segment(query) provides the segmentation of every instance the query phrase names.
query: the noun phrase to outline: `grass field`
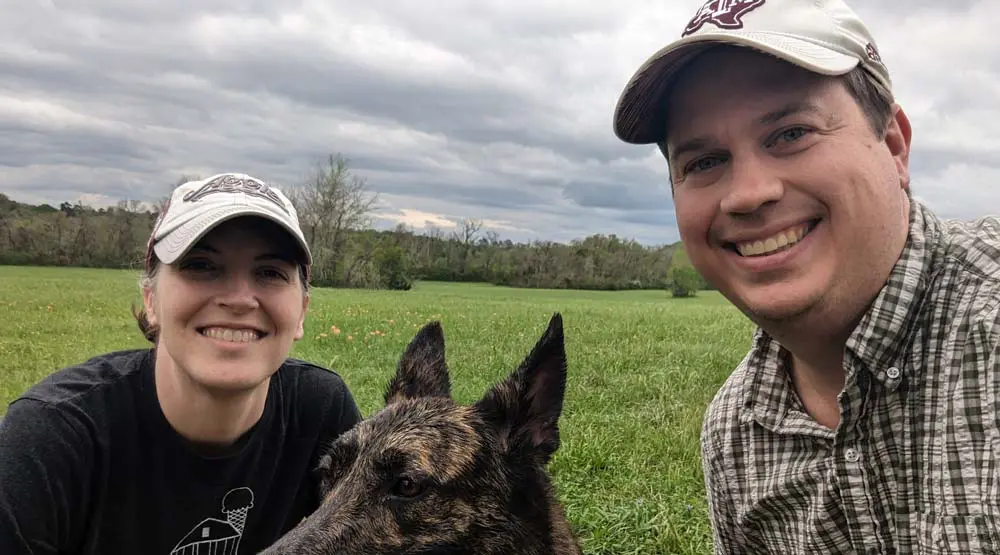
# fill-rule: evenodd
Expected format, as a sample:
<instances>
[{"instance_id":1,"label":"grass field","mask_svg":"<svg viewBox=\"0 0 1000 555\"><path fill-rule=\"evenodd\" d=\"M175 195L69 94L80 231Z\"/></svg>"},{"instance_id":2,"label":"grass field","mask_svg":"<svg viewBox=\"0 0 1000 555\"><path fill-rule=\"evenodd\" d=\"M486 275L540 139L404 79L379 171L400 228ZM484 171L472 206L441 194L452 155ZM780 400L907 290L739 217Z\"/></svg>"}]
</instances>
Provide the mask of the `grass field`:
<instances>
[{"instance_id":1,"label":"grass field","mask_svg":"<svg viewBox=\"0 0 1000 555\"><path fill-rule=\"evenodd\" d=\"M382 391L403 348L419 326L433 318L443 321L455 396L461 403L476 400L490 384L513 369L541 334L554 311L563 313L569 363L568 390L561 424L562 445L550 467L570 518L588 554L601 555L709 553L711 549L699 455L698 435L705 405L748 347L752 326L718 294L703 292L693 299L672 299L666 292L593 292L507 289L484 285L421 283L409 292L315 289L304 337L292 354L334 368L344 377L366 415L380 407ZM146 346L129 313L130 302L138 300L135 272L84 269L0 267L0 414L5 413L7 403L40 378L58 368L106 351Z\"/></svg>"}]
</instances>

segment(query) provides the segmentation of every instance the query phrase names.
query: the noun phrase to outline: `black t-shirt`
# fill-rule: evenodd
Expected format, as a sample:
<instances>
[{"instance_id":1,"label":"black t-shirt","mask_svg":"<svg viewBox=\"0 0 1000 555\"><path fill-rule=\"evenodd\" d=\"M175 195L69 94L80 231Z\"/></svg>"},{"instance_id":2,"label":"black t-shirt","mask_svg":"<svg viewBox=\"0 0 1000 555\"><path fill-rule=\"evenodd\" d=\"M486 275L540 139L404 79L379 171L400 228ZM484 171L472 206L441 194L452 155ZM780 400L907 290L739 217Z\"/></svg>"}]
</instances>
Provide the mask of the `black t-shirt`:
<instances>
[{"instance_id":1,"label":"black t-shirt","mask_svg":"<svg viewBox=\"0 0 1000 555\"><path fill-rule=\"evenodd\" d=\"M154 386L152 349L109 353L52 374L13 402L0 426L0 552L4 555L72 554L229 555L258 553L316 508L319 502L313 471L326 444L360 420L360 413L344 382L335 372L289 358L272 378L263 416L228 454L208 455L188 443L171 428L160 410Z\"/></svg>"}]
</instances>

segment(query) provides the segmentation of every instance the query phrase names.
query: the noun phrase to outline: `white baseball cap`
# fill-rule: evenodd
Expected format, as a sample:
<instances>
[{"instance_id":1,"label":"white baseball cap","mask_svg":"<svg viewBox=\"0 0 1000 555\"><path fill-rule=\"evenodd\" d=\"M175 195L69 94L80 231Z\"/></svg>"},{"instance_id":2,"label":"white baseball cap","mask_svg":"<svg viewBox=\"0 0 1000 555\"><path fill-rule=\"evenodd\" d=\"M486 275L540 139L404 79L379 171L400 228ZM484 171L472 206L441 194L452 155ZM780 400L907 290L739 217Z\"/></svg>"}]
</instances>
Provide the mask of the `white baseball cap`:
<instances>
[{"instance_id":1,"label":"white baseball cap","mask_svg":"<svg viewBox=\"0 0 1000 555\"><path fill-rule=\"evenodd\" d=\"M631 77L620 96L614 114L614 132L621 140L634 144L656 143L665 139L666 125L665 97L678 70L700 52L714 44L724 43L753 48L814 72L825 75L844 75L859 64L890 92L891 88L890 76L880 57L875 41L864 23L842 0L710 0L699 9L681 32L681 36L649 57Z\"/></svg>"},{"instance_id":2,"label":"white baseball cap","mask_svg":"<svg viewBox=\"0 0 1000 555\"><path fill-rule=\"evenodd\" d=\"M154 252L159 260L167 264L175 262L212 229L221 223L239 216L258 216L276 223L288 232L302 249L305 258L303 262L307 268L311 263L311 252L300 227L295 207L283 193L257 178L241 173L221 173L202 180L190 181L176 187L156 222L148 242L146 263L148 270L150 255Z\"/></svg>"}]
</instances>

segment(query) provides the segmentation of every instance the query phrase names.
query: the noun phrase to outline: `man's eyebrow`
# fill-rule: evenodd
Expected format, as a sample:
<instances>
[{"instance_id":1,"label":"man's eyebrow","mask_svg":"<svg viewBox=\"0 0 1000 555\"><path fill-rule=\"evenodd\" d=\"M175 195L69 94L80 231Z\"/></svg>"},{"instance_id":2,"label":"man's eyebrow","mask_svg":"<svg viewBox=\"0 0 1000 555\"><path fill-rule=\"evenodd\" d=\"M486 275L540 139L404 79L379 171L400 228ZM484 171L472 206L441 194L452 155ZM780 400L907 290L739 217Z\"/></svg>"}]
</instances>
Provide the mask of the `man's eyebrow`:
<instances>
[{"instance_id":1,"label":"man's eyebrow","mask_svg":"<svg viewBox=\"0 0 1000 555\"><path fill-rule=\"evenodd\" d=\"M670 155L671 158L678 158L685 153L705 149L708 143L708 139L699 137L697 138L689 139L678 144Z\"/></svg>"},{"instance_id":2,"label":"man's eyebrow","mask_svg":"<svg viewBox=\"0 0 1000 555\"><path fill-rule=\"evenodd\" d=\"M757 124L773 124L789 116L802 113L807 113L815 115L824 115L823 111L814 103L807 101L793 101L777 109L769 112L761 116L757 119Z\"/></svg>"}]
</instances>

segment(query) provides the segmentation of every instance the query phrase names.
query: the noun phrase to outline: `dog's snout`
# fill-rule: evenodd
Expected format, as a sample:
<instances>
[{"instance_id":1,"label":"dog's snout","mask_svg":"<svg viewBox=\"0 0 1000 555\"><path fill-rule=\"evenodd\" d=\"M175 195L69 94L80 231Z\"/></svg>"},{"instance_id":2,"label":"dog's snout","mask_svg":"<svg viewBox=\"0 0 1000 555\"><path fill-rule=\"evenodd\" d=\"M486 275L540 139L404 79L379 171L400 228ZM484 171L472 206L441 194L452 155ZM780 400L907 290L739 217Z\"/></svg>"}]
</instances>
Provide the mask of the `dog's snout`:
<instances>
[{"instance_id":1,"label":"dog's snout","mask_svg":"<svg viewBox=\"0 0 1000 555\"><path fill-rule=\"evenodd\" d=\"M311 515L301 521L279 540L258 555L347 555L351 552L347 548L350 544L352 533L343 513L342 508L327 502Z\"/></svg>"}]
</instances>

